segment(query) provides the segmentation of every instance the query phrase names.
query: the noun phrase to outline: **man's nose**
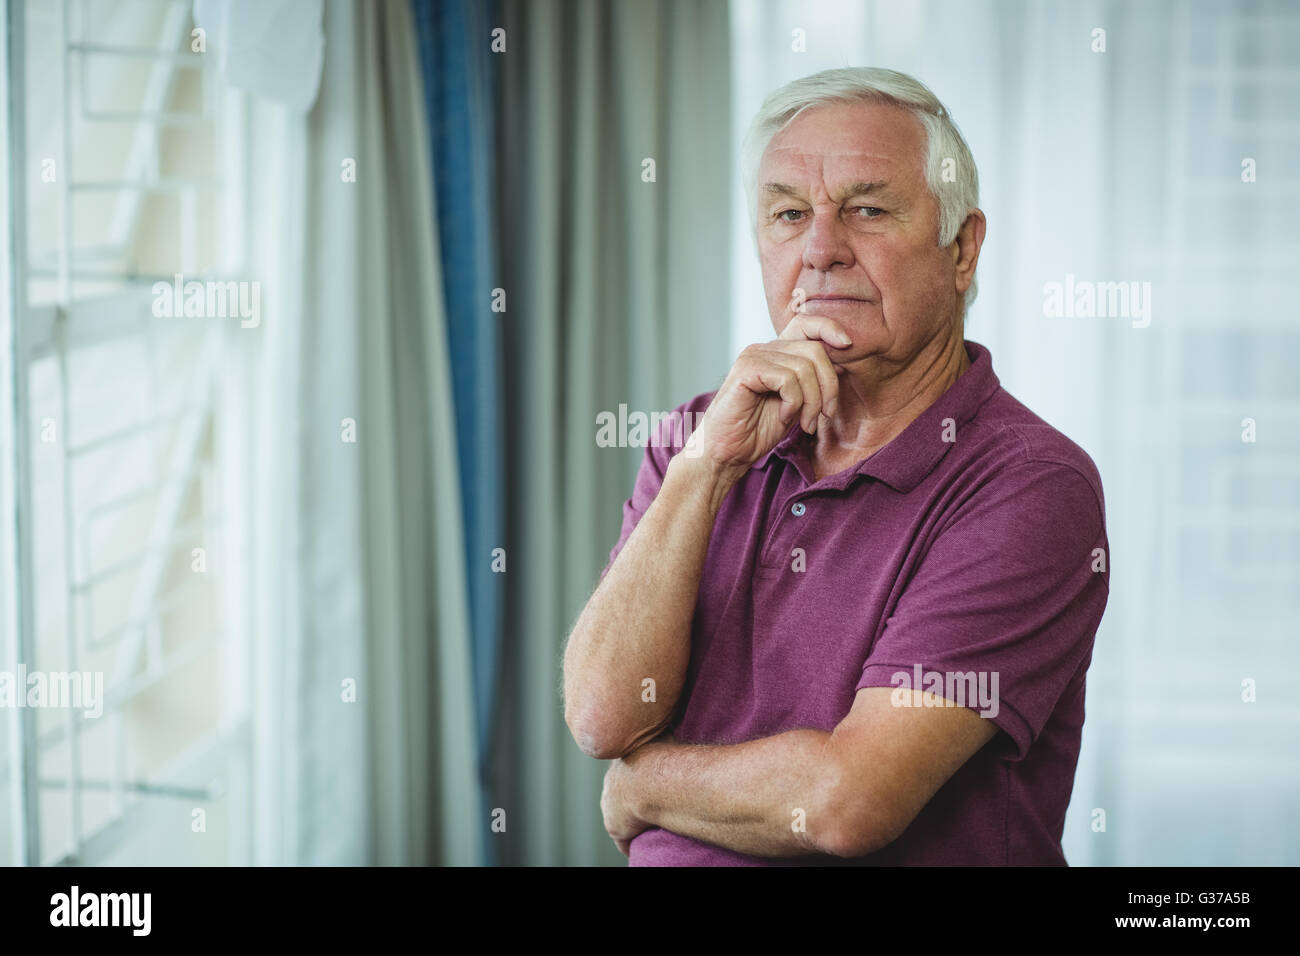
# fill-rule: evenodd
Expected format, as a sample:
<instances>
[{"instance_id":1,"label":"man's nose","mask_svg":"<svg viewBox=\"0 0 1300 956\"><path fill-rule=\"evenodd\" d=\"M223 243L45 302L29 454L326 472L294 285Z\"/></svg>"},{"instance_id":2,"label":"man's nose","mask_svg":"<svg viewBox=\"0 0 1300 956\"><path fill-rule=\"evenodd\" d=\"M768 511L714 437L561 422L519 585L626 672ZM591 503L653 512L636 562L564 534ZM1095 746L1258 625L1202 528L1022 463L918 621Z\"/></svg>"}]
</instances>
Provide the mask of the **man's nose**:
<instances>
[{"instance_id":1,"label":"man's nose","mask_svg":"<svg viewBox=\"0 0 1300 956\"><path fill-rule=\"evenodd\" d=\"M847 239L846 228L834 211L826 210L815 213L808 230L805 234L804 264L809 268L825 272L838 265L845 266L851 265L853 261L852 251Z\"/></svg>"}]
</instances>

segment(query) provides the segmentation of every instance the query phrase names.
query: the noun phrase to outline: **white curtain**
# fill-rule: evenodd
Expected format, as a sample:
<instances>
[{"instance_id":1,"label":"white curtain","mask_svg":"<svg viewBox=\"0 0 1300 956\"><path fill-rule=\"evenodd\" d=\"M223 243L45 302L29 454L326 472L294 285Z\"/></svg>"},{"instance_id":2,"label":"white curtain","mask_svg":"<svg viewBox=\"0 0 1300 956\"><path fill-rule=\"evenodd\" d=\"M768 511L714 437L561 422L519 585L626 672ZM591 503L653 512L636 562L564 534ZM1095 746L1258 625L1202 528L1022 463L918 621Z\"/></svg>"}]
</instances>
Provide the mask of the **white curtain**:
<instances>
[{"instance_id":1,"label":"white curtain","mask_svg":"<svg viewBox=\"0 0 1300 956\"><path fill-rule=\"evenodd\" d=\"M264 864L477 864L486 828L475 767L467 615L448 362L423 97L409 4L329 0L324 13L325 51L320 95L306 119L260 103L250 124L253 255L262 267L267 306L255 350L257 431L253 442L252 582L255 609L254 860Z\"/></svg>"},{"instance_id":2,"label":"white curtain","mask_svg":"<svg viewBox=\"0 0 1300 956\"><path fill-rule=\"evenodd\" d=\"M916 0L908 3L733 0L734 143L766 93L796 76L843 65L885 66L915 74L948 105L975 152L989 227L966 337L989 345L1003 386L1092 454L1105 485L1113 587L1090 671L1083 748L1063 842L1069 862L1082 865L1297 864L1300 835L1291 818L1300 791L1299 708L1290 692L1300 668L1295 632L1300 574L1300 386L1292 368L1300 343L1291 286L1298 250L1292 227L1300 179L1295 162L1300 8L1276 1L1247 4ZM1044 285L1068 280L1150 282L1151 317L1053 318L1044 313ZM733 354L750 341L772 337L741 205L733 222Z\"/></svg>"}]
</instances>

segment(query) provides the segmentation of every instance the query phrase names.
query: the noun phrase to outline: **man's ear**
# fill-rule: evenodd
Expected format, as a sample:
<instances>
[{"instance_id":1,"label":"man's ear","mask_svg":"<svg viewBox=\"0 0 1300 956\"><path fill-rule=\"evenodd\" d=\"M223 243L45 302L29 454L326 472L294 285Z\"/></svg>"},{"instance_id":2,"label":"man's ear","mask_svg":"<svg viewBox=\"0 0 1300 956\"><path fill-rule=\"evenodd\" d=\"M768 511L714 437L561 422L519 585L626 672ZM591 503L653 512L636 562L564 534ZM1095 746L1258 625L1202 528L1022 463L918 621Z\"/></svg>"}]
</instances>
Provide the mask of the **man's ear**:
<instances>
[{"instance_id":1,"label":"man's ear","mask_svg":"<svg viewBox=\"0 0 1300 956\"><path fill-rule=\"evenodd\" d=\"M956 287L958 293L964 293L971 285L984 239L987 225L986 217L979 208L970 211L958 232L951 247L954 260Z\"/></svg>"}]
</instances>

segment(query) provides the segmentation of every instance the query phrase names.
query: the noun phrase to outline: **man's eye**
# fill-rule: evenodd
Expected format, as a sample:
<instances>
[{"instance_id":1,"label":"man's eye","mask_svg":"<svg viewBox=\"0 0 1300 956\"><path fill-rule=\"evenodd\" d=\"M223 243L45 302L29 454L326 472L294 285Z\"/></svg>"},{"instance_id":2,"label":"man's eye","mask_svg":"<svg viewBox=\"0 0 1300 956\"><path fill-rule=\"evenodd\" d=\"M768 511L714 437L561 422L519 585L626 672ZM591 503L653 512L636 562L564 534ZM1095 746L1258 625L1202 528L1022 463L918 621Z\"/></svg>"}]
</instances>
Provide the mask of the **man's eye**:
<instances>
[{"instance_id":1,"label":"man's eye","mask_svg":"<svg viewBox=\"0 0 1300 956\"><path fill-rule=\"evenodd\" d=\"M854 214L863 213L858 218L875 218L884 214L883 210L877 207L865 206L867 207L852 207L851 210Z\"/></svg>"},{"instance_id":2,"label":"man's eye","mask_svg":"<svg viewBox=\"0 0 1300 956\"><path fill-rule=\"evenodd\" d=\"M802 215L803 211L796 209L788 209L777 213L777 218L787 222L794 222L798 220L792 218L786 218L792 215L797 216Z\"/></svg>"}]
</instances>

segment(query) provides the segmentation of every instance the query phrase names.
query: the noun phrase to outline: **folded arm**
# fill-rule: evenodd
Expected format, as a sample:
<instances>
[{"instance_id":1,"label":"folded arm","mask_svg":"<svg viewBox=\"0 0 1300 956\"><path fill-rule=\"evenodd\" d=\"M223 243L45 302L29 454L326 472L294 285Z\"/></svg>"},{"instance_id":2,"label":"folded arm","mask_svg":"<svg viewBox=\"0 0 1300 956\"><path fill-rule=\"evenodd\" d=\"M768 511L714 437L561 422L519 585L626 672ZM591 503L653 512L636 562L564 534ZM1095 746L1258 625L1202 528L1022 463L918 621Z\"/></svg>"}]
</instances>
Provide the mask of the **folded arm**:
<instances>
[{"instance_id":1,"label":"folded arm","mask_svg":"<svg viewBox=\"0 0 1300 956\"><path fill-rule=\"evenodd\" d=\"M865 687L858 691L851 712L831 733L802 729L734 745L688 745L668 739L652 741L610 767L602 802L607 830L624 851L632 838L652 825L745 854L766 857L789 857L821 853L844 857L864 856L886 846L901 835L938 789L995 735L997 726L967 707L933 705L934 695L912 690ZM923 706L923 697L931 697L932 706Z\"/></svg>"},{"instance_id":2,"label":"folded arm","mask_svg":"<svg viewBox=\"0 0 1300 956\"><path fill-rule=\"evenodd\" d=\"M677 455L670 463L660 490L582 612L567 642L563 665L566 722L583 753L602 760L623 756L657 735L668 724L683 687L690 654L690 628L706 553L717 513L735 475L719 476L706 462Z\"/></svg>"}]
</instances>

